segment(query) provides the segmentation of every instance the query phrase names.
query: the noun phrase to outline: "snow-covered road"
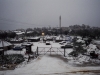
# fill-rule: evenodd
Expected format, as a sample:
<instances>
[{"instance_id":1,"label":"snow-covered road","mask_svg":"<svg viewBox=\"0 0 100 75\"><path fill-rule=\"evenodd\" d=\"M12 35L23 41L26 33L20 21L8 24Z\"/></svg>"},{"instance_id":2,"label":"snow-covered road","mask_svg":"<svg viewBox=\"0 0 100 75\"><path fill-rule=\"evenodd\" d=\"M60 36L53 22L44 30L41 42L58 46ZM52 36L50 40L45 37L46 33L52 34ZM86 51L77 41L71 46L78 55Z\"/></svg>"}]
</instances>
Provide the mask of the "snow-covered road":
<instances>
[{"instance_id":1,"label":"snow-covered road","mask_svg":"<svg viewBox=\"0 0 100 75\"><path fill-rule=\"evenodd\" d=\"M77 61L77 62L72 59L71 61L70 58L71 57L64 58L63 55L59 57L60 56L55 56L55 55L60 55L58 54L56 52L54 56L51 56L50 57L50 52L48 56L48 54L44 55L43 54L38 57L37 59L31 60L28 64L26 63L19 65L20 66L14 69L16 70L12 70L0 71L0 75L100 75L100 71L99 73L85 72L86 73L80 71L88 71L92 70L90 71L96 70L100 70L100 66L96 67L98 66L86 66L88 67L84 66L86 67L82 66L82 67L73 66L73 63L78 63L86 61L85 56L83 59L83 57L78 60L80 61ZM36 43L33 43L32 50L33 52L36 51L37 46L40 47L58 47L58 49L61 45L60 44L51 42L51 45L45 45L45 43L41 43L40 42ZM25 55L25 49L21 50L23 51L16 51L18 52L10 50L5 53L10 54L21 54ZM69 53L74 49L66 49L66 57L68 54ZM44 50L50 50L48 49L50 48L46 49ZM40 51L43 49L39 49ZM69 61L66 60L69 59ZM62 50L61 48L60 50ZM54 53L51 54L52 55Z\"/></svg>"},{"instance_id":2,"label":"snow-covered road","mask_svg":"<svg viewBox=\"0 0 100 75\"><path fill-rule=\"evenodd\" d=\"M84 72L78 73L80 72L76 73L72 73L70 72L80 71L95 70L100 70L100 67L74 67L71 65L69 65L69 63L64 61L61 59L57 57L46 55L42 55L44 56L39 56L37 59L33 60L26 65L22 67L16 68L15 70L5 71L0 71L0 75L45 75L43 74L48 75L53 75L57 74L60 75L64 75L68 74L69 75L73 75L78 74L76 75L81 75L83 74L80 74ZM89 73L87 74L93 75L93 73ZM85 72L84 75L87 75Z\"/></svg>"}]
</instances>

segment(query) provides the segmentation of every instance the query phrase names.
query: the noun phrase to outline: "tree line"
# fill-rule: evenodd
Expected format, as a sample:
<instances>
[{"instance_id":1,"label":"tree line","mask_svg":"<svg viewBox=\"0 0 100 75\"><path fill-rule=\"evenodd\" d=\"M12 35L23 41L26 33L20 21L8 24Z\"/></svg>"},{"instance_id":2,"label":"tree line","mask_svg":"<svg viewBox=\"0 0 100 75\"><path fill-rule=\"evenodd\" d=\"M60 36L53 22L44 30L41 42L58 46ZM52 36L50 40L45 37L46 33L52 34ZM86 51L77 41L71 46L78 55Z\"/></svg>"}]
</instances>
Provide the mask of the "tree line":
<instances>
[{"instance_id":1,"label":"tree line","mask_svg":"<svg viewBox=\"0 0 100 75\"><path fill-rule=\"evenodd\" d=\"M10 38L15 38L16 37L16 33L15 32L11 32L1 31L0 34L0 39L2 40L6 40Z\"/></svg>"},{"instance_id":2,"label":"tree line","mask_svg":"<svg viewBox=\"0 0 100 75\"><path fill-rule=\"evenodd\" d=\"M80 29L78 30L73 30L69 33L72 35L81 36L83 38L89 37L93 39L99 39L100 37L100 29Z\"/></svg>"}]
</instances>

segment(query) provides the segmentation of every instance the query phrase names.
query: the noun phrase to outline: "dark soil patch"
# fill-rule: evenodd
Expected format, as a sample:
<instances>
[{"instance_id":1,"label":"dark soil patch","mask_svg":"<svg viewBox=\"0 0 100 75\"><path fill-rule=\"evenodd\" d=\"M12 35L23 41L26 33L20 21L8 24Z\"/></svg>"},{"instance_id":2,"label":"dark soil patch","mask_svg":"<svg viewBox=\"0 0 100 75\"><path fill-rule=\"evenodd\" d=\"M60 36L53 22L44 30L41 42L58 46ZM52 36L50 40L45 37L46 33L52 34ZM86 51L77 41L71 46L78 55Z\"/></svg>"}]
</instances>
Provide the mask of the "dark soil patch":
<instances>
[{"instance_id":1,"label":"dark soil patch","mask_svg":"<svg viewBox=\"0 0 100 75\"><path fill-rule=\"evenodd\" d=\"M0 65L0 71L7 70L14 70L17 65L18 64L3 64L5 65Z\"/></svg>"},{"instance_id":2,"label":"dark soil patch","mask_svg":"<svg viewBox=\"0 0 100 75\"><path fill-rule=\"evenodd\" d=\"M85 62L81 64L76 64L74 65L78 67L82 67L95 66L100 66L100 63L90 62Z\"/></svg>"}]
</instances>

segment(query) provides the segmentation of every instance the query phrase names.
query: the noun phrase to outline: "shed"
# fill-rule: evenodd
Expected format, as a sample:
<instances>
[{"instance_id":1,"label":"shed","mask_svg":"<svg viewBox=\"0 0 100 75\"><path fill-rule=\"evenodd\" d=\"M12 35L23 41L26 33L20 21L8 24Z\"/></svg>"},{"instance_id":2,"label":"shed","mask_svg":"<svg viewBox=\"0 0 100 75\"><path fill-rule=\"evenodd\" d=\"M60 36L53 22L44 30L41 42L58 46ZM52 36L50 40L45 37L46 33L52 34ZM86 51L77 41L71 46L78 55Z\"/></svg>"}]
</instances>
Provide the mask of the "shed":
<instances>
[{"instance_id":1,"label":"shed","mask_svg":"<svg viewBox=\"0 0 100 75\"><path fill-rule=\"evenodd\" d=\"M2 41L0 41L0 49L8 50L12 49L14 45L9 42L5 41L4 40L2 44ZM4 46L3 47L3 45L4 45Z\"/></svg>"},{"instance_id":2,"label":"shed","mask_svg":"<svg viewBox=\"0 0 100 75\"><path fill-rule=\"evenodd\" d=\"M45 36L44 41L53 41L53 37L51 36Z\"/></svg>"},{"instance_id":3,"label":"shed","mask_svg":"<svg viewBox=\"0 0 100 75\"><path fill-rule=\"evenodd\" d=\"M32 50L31 46L33 46L31 44L27 44L26 47L26 54L30 54L33 53Z\"/></svg>"},{"instance_id":4,"label":"shed","mask_svg":"<svg viewBox=\"0 0 100 75\"><path fill-rule=\"evenodd\" d=\"M0 55L2 55L3 49L0 49Z\"/></svg>"},{"instance_id":5,"label":"shed","mask_svg":"<svg viewBox=\"0 0 100 75\"><path fill-rule=\"evenodd\" d=\"M34 37L32 38L28 38L28 42L36 42L40 41L40 37Z\"/></svg>"},{"instance_id":6,"label":"shed","mask_svg":"<svg viewBox=\"0 0 100 75\"><path fill-rule=\"evenodd\" d=\"M63 41L63 38L61 36L57 36L55 40L55 42L59 42Z\"/></svg>"},{"instance_id":7,"label":"shed","mask_svg":"<svg viewBox=\"0 0 100 75\"><path fill-rule=\"evenodd\" d=\"M24 40L20 38L18 39L13 39L8 42L15 44L13 43L22 43Z\"/></svg>"}]
</instances>

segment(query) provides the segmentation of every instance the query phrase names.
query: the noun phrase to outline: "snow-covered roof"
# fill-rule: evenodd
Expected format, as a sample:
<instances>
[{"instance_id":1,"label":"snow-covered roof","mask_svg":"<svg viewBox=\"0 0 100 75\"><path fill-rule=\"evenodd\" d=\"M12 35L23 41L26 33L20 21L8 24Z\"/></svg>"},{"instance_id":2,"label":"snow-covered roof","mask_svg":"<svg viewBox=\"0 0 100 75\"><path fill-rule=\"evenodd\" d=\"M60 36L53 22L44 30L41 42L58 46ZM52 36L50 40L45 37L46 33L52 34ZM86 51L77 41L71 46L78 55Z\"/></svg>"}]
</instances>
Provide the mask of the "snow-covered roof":
<instances>
[{"instance_id":1,"label":"snow-covered roof","mask_svg":"<svg viewBox=\"0 0 100 75\"><path fill-rule=\"evenodd\" d=\"M31 39L39 39L41 37L30 37L32 38L28 38Z\"/></svg>"},{"instance_id":2,"label":"snow-covered roof","mask_svg":"<svg viewBox=\"0 0 100 75\"><path fill-rule=\"evenodd\" d=\"M12 45L12 44L6 41L5 42L4 40L2 45L2 41L0 41L0 47L3 47L3 43L5 47L6 46Z\"/></svg>"},{"instance_id":3,"label":"snow-covered roof","mask_svg":"<svg viewBox=\"0 0 100 75\"><path fill-rule=\"evenodd\" d=\"M47 39L52 39L52 37L50 36L48 36Z\"/></svg>"},{"instance_id":4,"label":"snow-covered roof","mask_svg":"<svg viewBox=\"0 0 100 75\"><path fill-rule=\"evenodd\" d=\"M27 33L32 33L34 31L27 31Z\"/></svg>"},{"instance_id":5,"label":"snow-covered roof","mask_svg":"<svg viewBox=\"0 0 100 75\"><path fill-rule=\"evenodd\" d=\"M60 36L56 37L56 40L62 40L64 39Z\"/></svg>"},{"instance_id":6,"label":"snow-covered roof","mask_svg":"<svg viewBox=\"0 0 100 75\"><path fill-rule=\"evenodd\" d=\"M67 36L66 35L65 40L67 40L71 41L73 39L69 36Z\"/></svg>"},{"instance_id":7,"label":"snow-covered roof","mask_svg":"<svg viewBox=\"0 0 100 75\"><path fill-rule=\"evenodd\" d=\"M90 43L89 48L94 49L98 48L95 46L97 45L92 44L91 45Z\"/></svg>"},{"instance_id":8,"label":"snow-covered roof","mask_svg":"<svg viewBox=\"0 0 100 75\"><path fill-rule=\"evenodd\" d=\"M75 42L78 42L85 43L85 41L80 39L79 39Z\"/></svg>"},{"instance_id":9,"label":"snow-covered roof","mask_svg":"<svg viewBox=\"0 0 100 75\"><path fill-rule=\"evenodd\" d=\"M30 42L25 42L21 44L24 45L28 46L34 44Z\"/></svg>"},{"instance_id":10,"label":"snow-covered roof","mask_svg":"<svg viewBox=\"0 0 100 75\"><path fill-rule=\"evenodd\" d=\"M26 33L24 32L18 32L15 34L20 35Z\"/></svg>"},{"instance_id":11,"label":"snow-covered roof","mask_svg":"<svg viewBox=\"0 0 100 75\"><path fill-rule=\"evenodd\" d=\"M97 49L96 45L90 44L88 47L88 51L95 51Z\"/></svg>"},{"instance_id":12,"label":"snow-covered roof","mask_svg":"<svg viewBox=\"0 0 100 75\"><path fill-rule=\"evenodd\" d=\"M54 37L50 36L46 36L44 37L45 41L47 39L52 39Z\"/></svg>"},{"instance_id":13,"label":"snow-covered roof","mask_svg":"<svg viewBox=\"0 0 100 75\"><path fill-rule=\"evenodd\" d=\"M78 36L77 37L78 39L82 39L82 37Z\"/></svg>"},{"instance_id":14,"label":"snow-covered roof","mask_svg":"<svg viewBox=\"0 0 100 75\"><path fill-rule=\"evenodd\" d=\"M15 31L17 30L13 31L16 33L20 32L22 31Z\"/></svg>"},{"instance_id":15,"label":"snow-covered roof","mask_svg":"<svg viewBox=\"0 0 100 75\"><path fill-rule=\"evenodd\" d=\"M19 39L12 39L9 41L20 41L24 39L21 38L17 38Z\"/></svg>"}]
</instances>

